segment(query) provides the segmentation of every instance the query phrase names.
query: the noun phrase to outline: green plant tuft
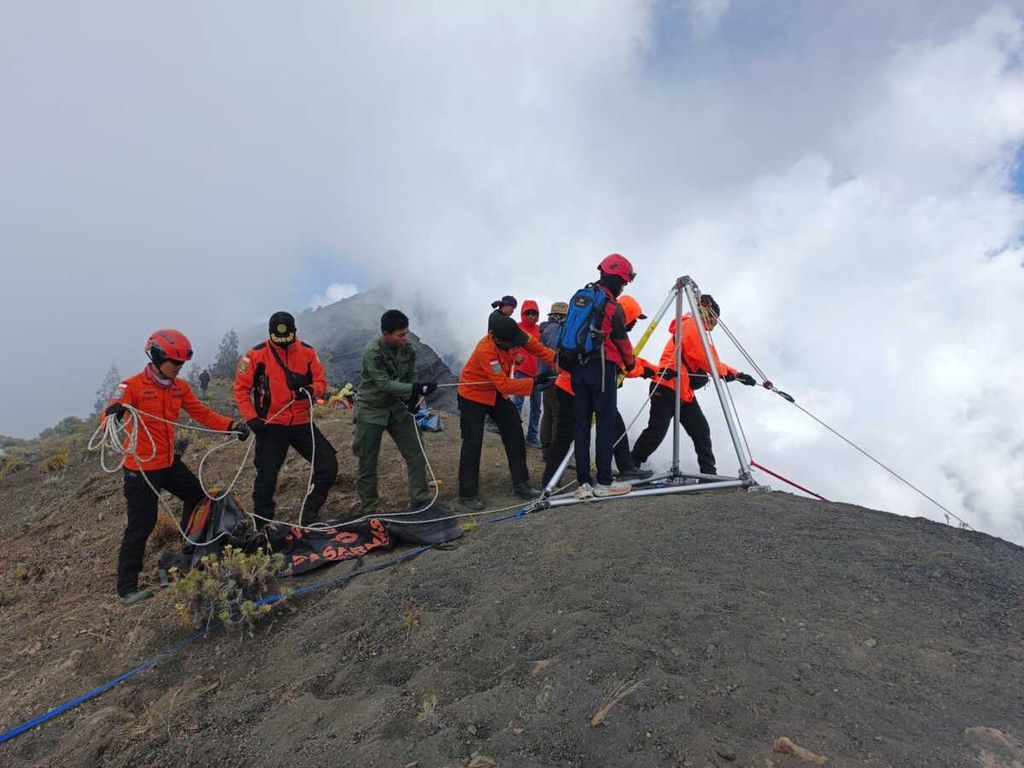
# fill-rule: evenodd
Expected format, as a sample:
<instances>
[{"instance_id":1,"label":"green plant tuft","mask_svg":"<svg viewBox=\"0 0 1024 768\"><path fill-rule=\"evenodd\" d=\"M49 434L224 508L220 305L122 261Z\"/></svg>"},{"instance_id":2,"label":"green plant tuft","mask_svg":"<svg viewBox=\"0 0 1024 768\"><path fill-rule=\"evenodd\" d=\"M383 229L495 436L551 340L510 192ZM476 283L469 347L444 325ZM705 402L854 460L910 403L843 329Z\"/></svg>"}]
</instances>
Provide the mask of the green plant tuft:
<instances>
[{"instance_id":1,"label":"green plant tuft","mask_svg":"<svg viewBox=\"0 0 1024 768\"><path fill-rule=\"evenodd\" d=\"M199 566L183 576L176 570L172 570L176 612L185 623L197 628L210 625L214 620L219 620L230 628L247 630L251 635L257 621L268 614L274 606L284 604L290 592L284 592L282 599L273 604L259 605L259 601L267 592L270 582L284 567L284 557L279 554L271 554L261 548L250 554L227 545L219 557L212 555L202 558Z\"/></svg>"}]
</instances>

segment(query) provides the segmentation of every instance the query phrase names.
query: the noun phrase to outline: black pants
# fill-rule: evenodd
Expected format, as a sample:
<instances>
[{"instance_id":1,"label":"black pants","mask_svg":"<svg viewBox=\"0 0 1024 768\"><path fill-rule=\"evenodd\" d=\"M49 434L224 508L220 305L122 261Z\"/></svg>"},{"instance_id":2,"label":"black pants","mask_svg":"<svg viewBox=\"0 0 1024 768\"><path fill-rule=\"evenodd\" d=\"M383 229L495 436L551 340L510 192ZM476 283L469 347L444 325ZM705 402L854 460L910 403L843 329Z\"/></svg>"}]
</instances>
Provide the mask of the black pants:
<instances>
[{"instance_id":1,"label":"black pants","mask_svg":"<svg viewBox=\"0 0 1024 768\"><path fill-rule=\"evenodd\" d=\"M555 421L550 444L544 453L545 465L542 485L546 486L562 461L574 439L575 427L574 396L560 388L555 388L557 401ZM616 410L615 440L619 442L614 445L613 454L616 466L621 473L635 468L623 419L620 413Z\"/></svg>"},{"instance_id":2,"label":"black pants","mask_svg":"<svg viewBox=\"0 0 1024 768\"><path fill-rule=\"evenodd\" d=\"M158 515L158 497L148 485L140 472L125 469L123 490L127 505L127 521L119 551L117 571L117 593L122 596L138 590L138 578L142 567L147 539L154 529ZM159 491L166 490L184 502L180 525L184 529L189 516L197 503L205 497L200 481L177 456L174 465L165 469L146 472L149 482Z\"/></svg>"},{"instance_id":3,"label":"black pants","mask_svg":"<svg viewBox=\"0 0 1024 768\"><path fill-rule=\"evenodd\" d=\"M641 465L661 444L674 417L675 400L678 396L675 390L652 384L649 418L648 424L637 440L632 452L633 458L637 466ZM709 424L696 399L689 402L680 401L680 424L692 440L697 456L700 473L717 474Z\"/></svg>"},{"instance_id":4,"label":"black pants","mask_svg":"<svg viewBox=\"0 0 1024 768\"><path fill-rule=\"evenodd\" d=\"M557 392L562 390L553 385L544 390L542 398L542 413L539 438L543 449L547 450L551 443L553 435L557 414L558 403Z\"/></svg>"},{"instance_id":5,"label":"black pants","mask_svg":"<svg viewBox=\"0 0 1024 768\"><path fill-rule=\"evenodd\" d=\"M592 417L596 415L596 446L597 484L608 485L612 483L612 471L613 445L615 440L617 407L617 367L612 363L597 358L573 367L571 377L574 394L574 431L577 480L580 485L592 483L590 468L590 439Z\"/></svg>"},{"instance_id":6,"label":"black pants","mask_svg":"<svg viewBox=\"0 0 1024 768\"><path fill-rule=\"evenodd\" d=\"M312 437L309 423L303 425L285 426L269 425L261 432L256 435L255 458L256 477L253 488L253 507L255 514L270 519L274 518L275 509L274 494L276 490L278 474L289 448L293 447L308 462L313 458L313 447L315 438L315 459L313 467L313 490L305 500L302 517L304 523L315 521L331 487L336 479L338 467L335 449L318 428L314 427ZM257 519L257 525L262 526L265 522Z\"/></svg>"},{"instance_id":7,"label":"black pants","mask_svg":"<svg viewBox=\"0 0 1024 768\"><path fill-rule=\"evenodd\" d=\"M459 498L476 498L479 493L479 473L485 420L489 415L498 427L505 450L513 484L525 483L530 480L526 460L526 450L520 417L512 403L499 395L494 405L490 406L459 396L460 422L462 440L459 469Z\"/></svg>"}]
</instances>

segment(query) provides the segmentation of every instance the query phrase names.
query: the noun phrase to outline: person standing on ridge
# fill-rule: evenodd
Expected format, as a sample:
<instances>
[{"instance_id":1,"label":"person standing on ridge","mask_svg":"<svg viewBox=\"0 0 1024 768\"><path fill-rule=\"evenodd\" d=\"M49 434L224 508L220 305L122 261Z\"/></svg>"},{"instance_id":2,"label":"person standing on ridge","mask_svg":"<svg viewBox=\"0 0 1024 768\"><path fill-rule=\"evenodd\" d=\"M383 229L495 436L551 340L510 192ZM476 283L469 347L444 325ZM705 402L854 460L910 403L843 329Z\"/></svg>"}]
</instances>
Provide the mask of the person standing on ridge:
<instances>
[{"instance_id":1,"label":"person standing on ridge","mask_svg":"<svg viewBox=\"0 0 1024 768\"><path fill-rule=\"evenodd\" d=\"M211 376L208 369L204 369L199 376L200 391L201 397L205 399L207 395L207 391L211 380Z\"/></svg>"},{"instance_id":2,"label":"person standing on ridge","mask_svg":"<svg viewBox=\"0 0 1024 768\"><path fill-rule=\"evenodd\" d=\"M539 429L542 407L542 391L534 389L529 398L529 412L526 444L531 447L540 448ZM522 307L519 328L527 334L537 340L542 339L539 323L539 307L535 300L524 300ZM538 372L538 358L526 350L519 350L514 378L534 378ZM525 398L521 396L513 396L511 400L521 418Z\"/></svg>"},{"instance_id":3,"label":"person standing on ridge","mask_svg":"<svg viewBox=\"0 0 1024 768\"><path fill-rule=\"evenodd\" d=\"M491 415L497 424L506 453L515 495L526 500L538 496L540 491L530 485L521 421L508 397L515 395L530 395L535 387L544 388L556 377L553 371L530 378L513 379L510 374L516 347L521 347L551 365L555 364L555 353L527 334L509 316L495 320L489 333L479 341L461 372L458 394L462 443L460 453L459 476L459 500L463 507L475 511L484 510L485 504L479 497L479 476L485 417Z\"/></svg>"},{"instance_id":4,"label":"person standing on ridge","mask_svg":"<svg viewBox=\"0 0 1024 768\"><path fill-rule=\"evenodd\" d=\"M707 383L710 366L706 357L698 328L692 314L683 316L681 328L683 375L677 375L675 359L675 338L676 324L674 319L669 327L670 336L658 365L662 375L653 379L651 385L649 422L633 446L633 460L639 468L661 444L675 415L675 391L680 399L680 423L693 442L701 474L717 475L715 458L713 453L710 427L693 391ZM710 333L717 324L720 313L719 305L709 293L700 296L699 307L704 328ZM756 385L756 380L748 374L742 373L720 361L713 343L711 351L717 371L727 382L736 381L749 386Z\"/></svg>"},{"instance_id":5,"label":"person standing on ridge","mask_svg":"<svg viewBox=\"0 0 1024 768\"><path fill-rule=\"evenodd\" d=\"M575 428L574 407L574 396L569 373L564 371L558 375L553 388L558 399L557 412L552 439L544 454L545 466L541 484L546 486L560 465L574 439ZM615 443L613 449L613 456L620 480L645 480L654 475L652 471L639 469L634 463L629 446L625 423L620 412L616 409ZM645 319L641 306L633 297L623 294L617 299L623 311L627 332L631 332L639 319ZM658 372L657 368L647 361L637 357L633 368L623 372L625 378L653 378Z\"/></svg>"},{"instance_id":6,"label":"person standing on ridge","mask_svg":"<svg viewBox=\"0 0 1024 768\"><path fill-rule=\"evenodd\" d=\"M146 543L155 526L158 515L158 493L165 489L184 502L180 526L183 531L194 508L206 495L199 481L175 451L175 425L182 409L206 428L236 433L241 441L250 435L249 427L211 410L199 400L186 382L178 377L182 367L193 355L191 344L184 334L174 329L162 329L153 333L146 342L145 352L150 361L143 371L121 382L104 411L102 419L122 419L130 407L137 410L137 420L126 423L125 449L137 437L134 454L125 454L123 462L123 485L127 508L127 522L122 538L117 563L117 593L122 603L130 605L153 596L151 591L139 589L138 581L144 558Z\"/></svg>"},{"instance_id":7,"label":"person standing on ridge","mask_svg":"<svg viewBox=\"0 0 1024 768\"><path fill-rule=\"evenodd\" d=\"M563 329L566 333L577 325L575 313L586 321L578 332L589 335L594 349L586 354L579 348L571 361L570 374L573 393L575 457L578 487L574 494L579 499L622 495L629 492L631 486L613 481L612 462L617 420L617 375L620 370L627 371L634 367L635 360L626 329L625 315L617 300L626 285L635 279L635 273L630 262L622 254L612 253L598 264L600 279L575 294ZM590 469L591 422L596 415L596 455L597 475L595 484Z\"/></svg>"},{"instance_id":8,"label":"person standing on ridge","mask_svg":"<svg viewBox=\"0 0 1024 768\"><path fill-rule=\"evenodd\" d=\"M314 348L297 337L294 316L284 311L274 313L269 320L269 338L249 350L239 361L234 382L234 396L240 412L255 435L256 442L254 463L256 470L252 499L254 514L266 519L257 519L257 526L261 527L274 518L277 477L290 446L308 461L313 461L312 489L304 499L300 512L302 524L315 522L337 475L338 467L335 449L315 425L311 425L312 399L322 397L327 388L324 368Z\"/></svg>"},{"instance_id":9,"label":"person standing on ridge","mask_svg":"<svg viewBox=\"0 0 1024 768\"><path fill-rule=\"evenodd\" d=\"M409 318L398 309L389 309L380 317L381 336L371 341L365 348L362 360L361 383L357 394L354 421L353 451L359 460L358 489L361 515L375 514L379 505L378 482L378 462L382 436L385 431L390 434L406 463L409 489L410 509L424 509L431 503L425 458L416 433L417 428L413 414L421 398L428 396L438 388L435 382L414 382L416 371L416 353L409 341Z\"/></svg>"},{"instance_id":10,"label":"person standing on ridge","mask_svg":"<svg viewBox=\"0 0 1024 768\"><path fill-rule=\"evenodd\" d=\"M546 452L550 444L558 406L557 389L553 387L548 387L543 390L542 397L542 411L539 438L542 449ZM551 305L547 320L540 324L541 342L550 349L557 351L558 336L563 322L568 311L568 306L566 302L556 302ZM552 369L543 361L538 361L538 373L546 372Z\"/></svg>"}]
</instances>

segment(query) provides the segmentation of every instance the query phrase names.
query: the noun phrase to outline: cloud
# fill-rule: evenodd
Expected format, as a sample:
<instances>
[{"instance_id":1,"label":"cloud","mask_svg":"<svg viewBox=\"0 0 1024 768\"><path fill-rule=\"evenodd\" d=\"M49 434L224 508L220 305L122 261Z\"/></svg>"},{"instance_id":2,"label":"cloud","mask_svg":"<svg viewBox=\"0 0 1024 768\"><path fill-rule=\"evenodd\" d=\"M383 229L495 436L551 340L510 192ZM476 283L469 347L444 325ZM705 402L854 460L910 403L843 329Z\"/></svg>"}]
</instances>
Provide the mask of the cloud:
<instances>
[{"instance_id":1,"label":"cloud","mask_svg":"<svg viewBox=\"0 0 1024 768\"><path fill-rule=\"evenodd\" d=\"M600 257L617 250L632 258L640 277L631 289L648 310L658 307L676 276L689 273L721 302L726 321L780 388L983 529L1022 542L1024 399L1019 391L1024 212L1013 182L1022 136L1021 2L987 5L917 0L886 4L806 1L780 14L774 4L696 3L680 25L658 2L454 5L439 14L422 7L309 3L299 13L274 3L178 3L171 9L126 2L54 15L38 4L6 4L0 12L0 87L7 109L0 149L0 229L4 234L3 321L25 329L32 342L10 348L0 391L0 432L35 432L65 413L84 412L111 359L126 373L142 365L141 344L154 327L177 326L191 335L200 359L210 358L225 329L260 323L274 309L305 306L318 285L375 279L410 316L415 330L446 353L463 357L483 332L490 301L506 293L549 303L592 279ZM940 519L942 515L768 392L741 388L735 394L756 458L830 497ZM722 469L727 467L727 436L704 393ZM644 402L643 386L623 388L627 421ZM336 254L337 272L313 271L310 254ZM723 358L747 366L722 339ZM660 330L647 354L656 357L666 336Z\"/></svg>"},{"instance_id":2,"label":"cloud","mask_svg":"<svg viewBox=\"0 0 1024 768\"><path fill-rule=\"evenodd\" d=\"M360 291L355 284L345 283L332 283L326 289L323 294L313 296L309 301L308 308L316 308L337 302L356 294Z\"/></svg>"}]
</instances>

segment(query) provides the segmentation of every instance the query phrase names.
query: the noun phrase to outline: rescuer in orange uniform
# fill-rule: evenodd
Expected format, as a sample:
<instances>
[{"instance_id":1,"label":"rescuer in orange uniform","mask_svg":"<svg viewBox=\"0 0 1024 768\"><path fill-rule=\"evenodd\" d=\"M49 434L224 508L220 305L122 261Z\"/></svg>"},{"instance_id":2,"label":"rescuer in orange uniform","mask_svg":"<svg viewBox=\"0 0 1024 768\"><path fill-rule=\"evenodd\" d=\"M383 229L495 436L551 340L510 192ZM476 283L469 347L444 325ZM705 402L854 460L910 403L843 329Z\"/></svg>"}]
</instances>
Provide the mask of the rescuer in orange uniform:
<instances>
[{"instance_id":1,"label":"rescuer in orange uniform","mask_svg":"<svg viewBox=\"0 0 1024 768\"><path fill-rule=\"evenodd\" d=\"M693 442L701 474L717 475L709 425L695 397L694 390L707 383L710 368L693 314L686 314L682 321L682 360L686 375L668 377L667 373L675 374L675 320L669 326L670 337L664 349L659 366L666 373L652 380L649 419L648 425L637 439L633 449L633 458L636 466L640 467L662 442L674 417L676 390L680 401L680 423ZM717 324L720 313L720 307L710 294L703 294L700 299L700 312L704 328L710 333ZM716 349L711 344L711 351L717 371L728 382L735 380L749 386L756 385L755 379L747 373L741 373L720 361Z\"/></svg>"},{"instance_id":2,"label":"rescuer in orange uniform","mask_svg":"<svg viewBox=\"0 0 1024 768\"><path fill-rule=\"evenodd\" d=\"M279 471L291 446L307 461L313 461L313 489L304 500L301 515L303 525L316 521L329 489L336 479L338 467L335 449L314 424L311 428L311 399L322 398L327 388L324 368L314 348L298 339L294 317L286 312L276 312L269 319L269 338L251 349L239 361L234 384L234 396L240 412L255 435L256 442L254 463L256 471L252 497L254 514L273 520L275 511L274 495ZM257 518L257 525L262 527L267 522Z\"/></svg>"},{"instance_id":3,"label":"rescuer in orange uniform","mask_svg":"<svg viewBox=\"0 0 1024 768\"><path fill-rule=\"evenodd\" d=\"M555 353L524 331L509 317L489 317L490 331L479 342L461 372L458 393L462 442L460 454L459 477L460 504L476 512L486 507L479 497L479 472L485 419L489 414L498 426L507 457L515 495L527 499L539 496L539 490L530 486L522 424L509 396L530 396L535 388L543 389L553 381L556 372L549 371L532 378L513 379L510 374L516 350L520 348L551 365L555 366Z\"/></svg>"},{"instance_id":4,"label":"rescuer in orange uniform","mask_svg":"<svg viewBox=\"0 0 1024 768\"><path fill-rule=\"evenodd\" d=\"M175 425L182 409L198 422L211 429L236 433L242 441L250 435L249 428L211 410L198 399L186 382L178 378L181 368L194 354L187 338L178 330L164 329L151 334L144 349L151 362L143 371L119 383L103 415L103 422L110 418L122 419L130 406L135 409L142 425L133 420L127 423L125 449L129 446L133 431L139 429L134 455L125 455L123 462L124 495L127 503L127 521L119 552L117 571L117 591L121 601L129 605L152 596L150 590L139 590L138 583L148 537L155 526L158 514L158 497L153 491L166 490L183 501L182 530L196 504L206 496L200 482L175 452Z\"/></svg>"}]
</instances>

